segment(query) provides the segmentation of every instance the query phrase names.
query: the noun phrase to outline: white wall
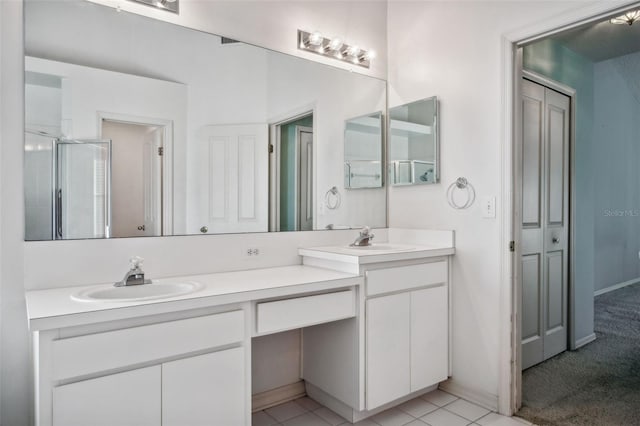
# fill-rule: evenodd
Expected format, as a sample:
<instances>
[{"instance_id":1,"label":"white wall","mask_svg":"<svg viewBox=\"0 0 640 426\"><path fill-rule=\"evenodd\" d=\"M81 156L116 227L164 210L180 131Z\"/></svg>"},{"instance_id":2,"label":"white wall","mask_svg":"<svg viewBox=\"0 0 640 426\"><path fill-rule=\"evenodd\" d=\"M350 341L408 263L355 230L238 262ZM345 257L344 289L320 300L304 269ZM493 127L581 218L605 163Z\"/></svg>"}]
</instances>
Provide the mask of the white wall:
<instances>
[{"instance_id":1,"label":"white wall","mask_svg":"<svg viewBox=\"0 0 640 426\"><path fill-rule=\"evenodd\" d=\"M638 116L640 118L640 86L637 79L640 74L640 52L594 64L594 104L593 145L593 163L595 210L595 242L594 270L595 280L594 287L596 291L618 284L633 280L640 278L640 262L638 258L640 247L640 171L637 164L640 156Z\"/></svg>"},{"instance_id":2,"label":"white wall","mask_svg":"<svg viewBox=\"0 0 640 426\"><path fill-rule=\"evenodd\" d=\"M0 1L1 104L0 117L3 125L0 131L0 322L1 392L0 423L9 426L30 425L29 347L23 289L54 285L69 285L91 282L107 282L120 277L130 255L137 254L147 257L146 267L151 277L221 270L252 268L298 263L297 246L344 243L353 240L353 231L214 236L206 236L30 243L23 243L23 183L22 168L23 146L23 32L22 1ZM327 2L280 2L276 1L244 2L213 1L209 2L183 1L181 16L171 18L186 23L192 22L222 34L282 51L298 54L295 42L296 28L314 28L328 33L345 33L344 38L378 50L379 55L374 64L375 75L383 78L386 68L386 6L384 2L336 2L327 7ZM166 17L171 15L129 2L117 1L123 6ZM248 258L244 251L249 247L261 247L261 256ZM315 60L317 56L309 54L308 58ZM91 38L91 31L83 34Z\"/></svg>"},{"instance_id":3,"label":"white wall","mask_svg":"<svg viewBox=\"0 0 640 426\"><path fill-rule=\"evenodd\" d=\"M387 73L386 14L386 1L376 0L356 0L348 1L340 0L328 2L320 0L250 0L236 1L214 0L207 1L193 0L181 0L180 5L180 14L177 15L125 0L90 0L92 1L162 20L239 40L259 46L343 68L385 79ZM325 36L338 36L348 43L375 50L377 55L369 70L328 59L323 58L318 55L299 50L297 46L297 29L322 32Z\"/></svg>"},{"instance_id":4,"label":"white wall","mask_svg":"<svg viewBox=\"0 0 640 426\"><path fill-rule=\"evenodd\" d=\"M500 239L504 219L501 195L505 184L502 178L502 142L509 143L510 139L503 136L504 98L504 80L511 78L503 72L502 44L504 35L540 23L568 10L583 7L585 2L549 2L532 1L504 2L472 1L412 2L390 1L388 9L389 94L391 107L418 99L438 95L440 101L441 157L441 184L412 187L392 187L389 194L390 212L390 226L456 230L456 253L453 264L453 382L496 407L498 403L501 351L501 333L504 317L500 310L503 295L510 292L508 280L502 283L501 248L507 245ZM475 186L478 201L469 209L457 211L448 206L445 194L447 186L459 176L465 176ZM498 217L494 219L483 219L478 205L485 196L496 196Z\"/></svg>"}]
</instances>

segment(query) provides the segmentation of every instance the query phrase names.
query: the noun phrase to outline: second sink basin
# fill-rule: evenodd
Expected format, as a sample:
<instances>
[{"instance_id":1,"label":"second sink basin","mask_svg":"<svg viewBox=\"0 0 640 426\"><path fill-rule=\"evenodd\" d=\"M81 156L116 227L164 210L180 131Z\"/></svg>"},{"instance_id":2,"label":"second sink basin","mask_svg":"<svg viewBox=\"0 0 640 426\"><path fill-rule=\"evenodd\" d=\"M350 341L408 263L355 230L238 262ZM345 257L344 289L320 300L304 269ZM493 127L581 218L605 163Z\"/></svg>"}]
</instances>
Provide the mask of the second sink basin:
<instances>
[{"instance_id":1,"label":"second sink basin","mask_svg":"<svg viewBox=\"0 0 640 426\"><path fill-rule=\"evenodd\" d=\"M189 294L197 291L205 287L201 284L193 281L177 282L154 281L149 284L119 287L111 286L102 286L94 287L82 290L71 295L72 300L86 302L127 302L149 300L166 298Z\"/></svg>"}]
</instances>

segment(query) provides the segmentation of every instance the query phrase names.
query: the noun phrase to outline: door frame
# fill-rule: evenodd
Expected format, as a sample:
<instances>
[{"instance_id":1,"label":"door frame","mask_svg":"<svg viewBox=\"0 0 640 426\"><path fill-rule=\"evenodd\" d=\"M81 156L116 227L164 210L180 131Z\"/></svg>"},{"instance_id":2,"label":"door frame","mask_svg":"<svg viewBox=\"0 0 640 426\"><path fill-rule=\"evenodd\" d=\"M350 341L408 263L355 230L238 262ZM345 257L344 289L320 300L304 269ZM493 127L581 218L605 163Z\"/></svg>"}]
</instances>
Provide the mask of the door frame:
<instances>
[{"instance_id":1,"label":"door frame","mask_svg":"<svg viewBox=\"0 0 640 426\"><path fill-rule=\"evenodd\" d=\"M316 175L317 171L316 164L317 159L316 136L316 105L314 103L309 105L300 107L289 112L272 118L268 120L270 153L269 164L269 227L268 225L269 232L280 231L280 209L279 205L280 195L280 154L281 126L308 116L312 116L312 132L313 136L312 151L312 161L313 193L316 194ZM314 214L314 230L316 225L316 201L314 196L312 202L312 206Z\"/></svg>"},{"instance_id":2,"label":"door frame","mask_svg":"<svg viewBox=\"0 0 640 426\"><path fill-rule=\"evenodd\" d=\"M518 150L516 140L520 130L521 112L519 104L520 82L522 78L522 58L521 47L533 41L537 41L556 33L621 14L628 10L640 7L640 1L612 0L607 2L595 2L571 10L502 35L501 46L502 103L501 138L501 192L503 201L500 228L500 257L499 264L501 280L500 304L498 410L501 414L512 415L518 410L522 395L519 322L520 310L519 302L522 294L517 265L520 254L515 225L521 216L518 208L518 193L515 189L518 170L517 158Z\"/></svg>"},{"instance_id":3,"label":"door frame","mask_svg":"<svg viewBox=\"0 0 640 426\"><path fill-rule=\"evenodd\" d=\"M313 190L313 149L314 151L313 142L314 142L313 135L313 128L306 126L296 126L296 187L297 201L294 209L295 213L296 231L299 231L302 226L301 214L300 210L302 195L304 189L301 183L302 172L302 140L301 133L312 133L312 155L311 164L307 164L307 167L312 167L311 174L311 194L307 194L307 199L311 196L312 226L312 231L315 226L315 212L313 206L313 201L315 197Z\"/></svg>"},{"instance_id":4,"label":"door frame","mask_svg":"<svg viewBox=\"0 0 640 426\"><path fill-rule=\"evenodd\" d=\"M103 120L128 124L158 126L163 128L163 136L162 175L162 207L161 236L169 236L173 235L173 133L173 121L171 120L100 111L97 111L97 130L98 138L102 139L102 124Z\"/></svg>"}]
</instances>

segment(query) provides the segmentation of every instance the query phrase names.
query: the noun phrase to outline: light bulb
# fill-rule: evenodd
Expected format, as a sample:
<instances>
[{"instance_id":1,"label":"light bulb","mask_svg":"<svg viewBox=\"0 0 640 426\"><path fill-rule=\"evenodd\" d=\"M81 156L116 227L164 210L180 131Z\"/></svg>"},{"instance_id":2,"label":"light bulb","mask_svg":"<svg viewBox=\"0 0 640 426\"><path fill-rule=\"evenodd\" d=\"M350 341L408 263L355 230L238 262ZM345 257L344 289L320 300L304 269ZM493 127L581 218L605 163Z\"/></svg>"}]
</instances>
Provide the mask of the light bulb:
<instances>
[{"instance_id":1,"label":"light bulb","mask_svg":"<svg viewBox=\"0 0 640 426\"><path fill-rule=\"evenodd\" d=\"M340 38L336 37L337 38L333 38L329 44L329 49L333 51L339 51L339 49L343 46L343 42Z\"/></svg>"},{"instance_id":2,"label":"light bulb","mask_svg":"<svg viewBox=\"0 0 640 426\"><path fill-rule=\"evenodd\" d=\"M365 54L365 59L369 60L370 61L376 58L376 52L373 50L367 50Z\"/></svg>"},{"instance_id":3,"label":"light bulb","mask_svg":"<svg viewBox=\"0 0 640 426\"><path fill-rule=\"evenodd\" d=\"M309 35L308 40L309 44L313 46L318 46L322 44L323 38L322 34L320 32L316 31Z\"/></svg>"},{"instance_id":4,"label":"light bulb","mask_svg":"<svg viewBox=\"0 0 640 426\"><path fill-rule=\"evenodd\" d=\"M348 48L347 53L350 57L351 56L357 57L360 51L360 49L357 45L353 45Z\"/></svg>"}]
</instances>

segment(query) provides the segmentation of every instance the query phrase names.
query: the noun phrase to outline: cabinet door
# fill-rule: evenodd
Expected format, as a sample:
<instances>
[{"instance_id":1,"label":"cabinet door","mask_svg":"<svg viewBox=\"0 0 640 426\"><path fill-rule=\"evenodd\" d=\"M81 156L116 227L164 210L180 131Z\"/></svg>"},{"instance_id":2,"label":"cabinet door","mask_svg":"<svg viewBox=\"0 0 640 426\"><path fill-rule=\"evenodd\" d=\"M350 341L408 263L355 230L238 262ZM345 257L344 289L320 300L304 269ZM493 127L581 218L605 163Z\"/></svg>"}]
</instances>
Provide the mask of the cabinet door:
<instances>
[{"instance_id":1,"label":"cabinet door","mask_svg":"<svg viewBox=\"0 0 640 426\"><path fill-rule=\"evenodd\" d=\"M161 372L160 365L146 368L130 371L56 387L53 391L53 426L115 426L158 426L161 422Z\"/></svg>"},{"instance_id":2,"label":"cabinet door","mask_svg":"<svg viewBox=\"0 0 640 426\"><path fill-rule=\"evenodd\" d=\"M245 357L244 348L241 347L169 362L162 365L162 426L169 426L244 425L246 420L245 393Z\"/></svg>"},{"instance_id":3,"label":"cabinet door","mask_svg":"<svg viewBox=\"0 0 640 426\"><path fill-rule=\"evenodd\" d=\"M440 286L411 292L411 392L419 390L447 379L448 371L448 299L446 286Z\"/></svg>"},{"instance_id":4,"label":"cabinet door","mask_svg":"<svg viewBox=\"0 0 640 426\"><path fill-rule=\"evenodd\" d=\"M410 292L369 299L366 302L366 408L370 410L400 397L407 395L410 389L410 323L411 319L410 310Z\"/></svg>"}]
</instances>

